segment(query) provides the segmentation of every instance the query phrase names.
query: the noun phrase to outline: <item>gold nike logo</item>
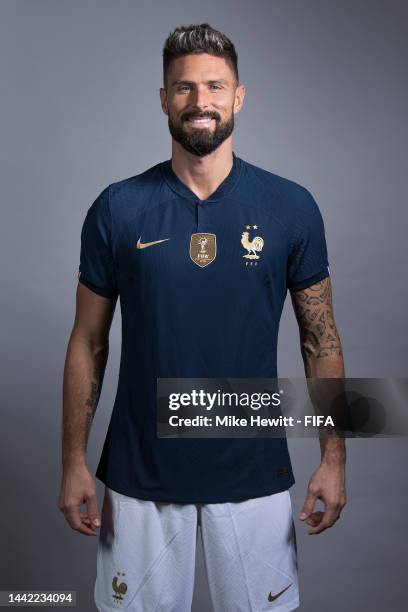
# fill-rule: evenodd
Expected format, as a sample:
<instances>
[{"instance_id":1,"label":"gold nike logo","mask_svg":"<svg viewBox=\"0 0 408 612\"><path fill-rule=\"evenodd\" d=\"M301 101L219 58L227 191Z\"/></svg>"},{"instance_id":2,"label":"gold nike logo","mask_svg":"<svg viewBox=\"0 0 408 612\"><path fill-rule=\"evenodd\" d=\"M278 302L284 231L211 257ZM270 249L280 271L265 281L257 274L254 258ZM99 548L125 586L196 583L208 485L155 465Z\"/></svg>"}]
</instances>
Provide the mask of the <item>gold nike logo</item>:
<instances>
[{"instance_id":1,"label":"gold nike logo","mask_svg":"<svg viewBox=\"0 0 408 612\"><path fill-rule=\"evenodd\" d=\"M281 591L275 595L271 595L273 594L270 592L269 591L268 600L270 602L272 602L279 598L291 585L292 583L285 588Z\"/></svg>"},{"instance_id":2,"label":"gold nike logo","mask_svg":"<svg viewBox=\"0 0 408 612\"><path fill-rule=\"evenodd\" d=\"M170 238L160 240L149 242L143 243L142 244L141 239L139 236L139 238L136 245L138 249L142 249L161 243L165 241L170 240Z\"/></svg>"}]
</instances>

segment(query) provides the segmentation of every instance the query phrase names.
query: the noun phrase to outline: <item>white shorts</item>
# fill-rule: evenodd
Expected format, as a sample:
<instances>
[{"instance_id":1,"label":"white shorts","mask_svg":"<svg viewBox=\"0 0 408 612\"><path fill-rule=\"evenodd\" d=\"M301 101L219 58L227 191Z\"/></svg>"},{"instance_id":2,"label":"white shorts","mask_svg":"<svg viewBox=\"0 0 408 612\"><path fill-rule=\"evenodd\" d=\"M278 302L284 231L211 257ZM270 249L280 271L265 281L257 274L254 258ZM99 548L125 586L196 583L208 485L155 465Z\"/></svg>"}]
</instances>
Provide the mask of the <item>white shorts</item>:
<instances>
[{"instance_id":1,"label":"white shorts","mask_svg":"<svg viewBox=\"0 0 408 612\"><path fill-rule=\"evenodd\" d=\"M203 504L182 504L150 501L128 497L105 487L98 544L95 602L99 612L126 610L134 612L191 612L194 584L196 545L199 525L211 601L215 612L291 611L299 607L296 537L289 491L238 502Z\"/></svg>"}]
</instances>

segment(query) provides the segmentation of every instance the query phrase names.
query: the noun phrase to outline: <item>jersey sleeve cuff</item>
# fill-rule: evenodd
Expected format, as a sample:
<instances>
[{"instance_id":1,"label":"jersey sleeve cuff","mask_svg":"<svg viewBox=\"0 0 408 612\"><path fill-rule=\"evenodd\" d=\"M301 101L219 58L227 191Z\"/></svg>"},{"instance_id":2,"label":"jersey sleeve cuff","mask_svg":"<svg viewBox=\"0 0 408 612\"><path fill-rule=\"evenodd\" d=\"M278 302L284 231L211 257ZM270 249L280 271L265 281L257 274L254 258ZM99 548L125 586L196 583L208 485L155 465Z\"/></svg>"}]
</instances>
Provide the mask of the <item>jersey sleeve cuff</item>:
<instances>
[{"instance_id":1,"label":"jersey sleeve cuff","mask_svg":"<svg viewBox=\"0 0 408 612\"><path fill-rule=\"evenodd\" d=\"M328 266L326 266L321 270L312 276L308 277L301 281L290 285L287 287L292 291L297 291L308 287L322 280L330 275Z\"/></svg>"},{"instance_id":2,"label":"jersey sleeve cuff","mask_svg":"<svg viewBox=\"0 0 408 612\"><path fill-rule=\"evenodd\" d=\"M103 297L110 298L116 298L118 294L116 291L98 287L89 281L81 275L79 279L78 278L79 282L95 293Z\"/></svg>"}]
</instances>

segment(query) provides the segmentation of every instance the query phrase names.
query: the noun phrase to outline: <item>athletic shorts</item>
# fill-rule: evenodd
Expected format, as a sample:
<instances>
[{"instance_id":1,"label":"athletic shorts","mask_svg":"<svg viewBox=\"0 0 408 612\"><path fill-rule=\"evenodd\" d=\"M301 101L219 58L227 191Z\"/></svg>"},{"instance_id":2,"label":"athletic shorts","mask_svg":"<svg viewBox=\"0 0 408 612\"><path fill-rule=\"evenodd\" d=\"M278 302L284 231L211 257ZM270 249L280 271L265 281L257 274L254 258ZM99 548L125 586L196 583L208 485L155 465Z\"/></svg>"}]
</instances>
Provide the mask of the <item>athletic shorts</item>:
<instances>
[{"instance_id":1,"label":"athletic shorts","mask_svg":"<svg viewBox=\"0 0 408 612\"><path fill-rule=\"evenodd\" d=\"M196 545L199 532L200 534L210 595L214 612L292 611L299 607L296 536L289 490L274 494L237 502L202 504L184 504L150 501L129 497L105 487L97 554L97 571L94 595L97 609L101 612L124 610L135 612L191 612L194 584Z\"/></svg>"}]
</instances>

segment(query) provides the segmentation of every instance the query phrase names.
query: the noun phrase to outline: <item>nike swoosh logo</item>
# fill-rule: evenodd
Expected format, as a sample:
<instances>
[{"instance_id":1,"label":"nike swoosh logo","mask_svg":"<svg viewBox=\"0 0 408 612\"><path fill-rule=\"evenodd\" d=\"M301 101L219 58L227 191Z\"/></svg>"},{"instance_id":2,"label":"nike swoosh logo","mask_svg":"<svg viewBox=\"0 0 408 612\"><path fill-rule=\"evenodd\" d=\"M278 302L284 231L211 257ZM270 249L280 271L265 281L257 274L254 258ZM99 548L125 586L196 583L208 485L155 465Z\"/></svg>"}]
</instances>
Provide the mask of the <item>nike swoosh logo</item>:
<instances>
[{"instance_id":1,"label":"nike swoosh logo","mask_svg":"<svg viewBox=\"0 0 408 612\"><path fill-rule=\"evenodd\" d=\"M141 239L139 236L139 238L136 245L138 249L142 249L161 243L171 239L169 238L160 240L149 242L143 243L142 244Z\"/></svg>"},{"instance_id":2,"label":"nike swoosh logo","mask_svg":"<svg viewBox=\"0 0 408 612\"><path fill-rule=\"evenodd\" d=\"M281 591L275 595L271 595L273 594L270 592L268 597L268 601L271 602L272 602L279 598L292 584L292 583L285 588Z\"/></svg>"}]
</instances>

